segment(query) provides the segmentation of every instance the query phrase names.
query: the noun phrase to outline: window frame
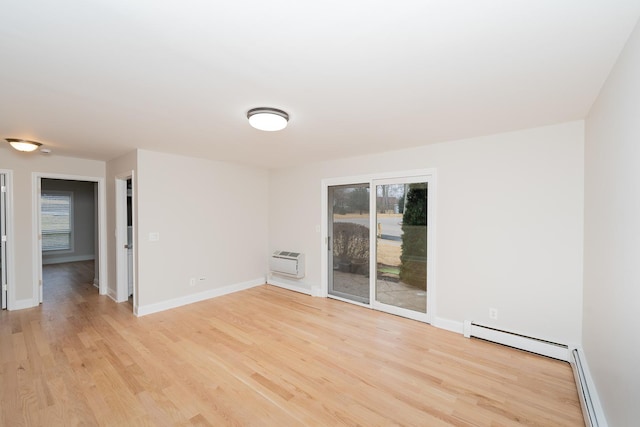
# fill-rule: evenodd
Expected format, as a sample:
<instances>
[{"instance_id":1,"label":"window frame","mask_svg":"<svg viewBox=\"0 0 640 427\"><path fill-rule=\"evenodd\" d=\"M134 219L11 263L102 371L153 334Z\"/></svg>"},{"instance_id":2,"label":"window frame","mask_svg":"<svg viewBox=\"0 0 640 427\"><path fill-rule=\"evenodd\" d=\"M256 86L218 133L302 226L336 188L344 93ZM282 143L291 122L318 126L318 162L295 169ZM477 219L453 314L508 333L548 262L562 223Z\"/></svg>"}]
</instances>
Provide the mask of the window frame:
<instances>
[{"instance_id":1,"label":"window frame","mask_svg":"<svg viewBox=\"0 0 640 427\"><path fill-rule=\"evenodd\" d=\"M53 190L41 190L40 200L41 236L41 249L43 254L57 254L70 253L74 252L74 227L75 223L74 218L74 195L73 191ZM45 234L64 234L62 233L47 233L43 225L43 221L45 216L43 212L43 199L46 195L57 196L65 196L69 198L69 244L68 248L52 249L46 249L44 246L44 238Z\"/></svg>"}]
</instances>

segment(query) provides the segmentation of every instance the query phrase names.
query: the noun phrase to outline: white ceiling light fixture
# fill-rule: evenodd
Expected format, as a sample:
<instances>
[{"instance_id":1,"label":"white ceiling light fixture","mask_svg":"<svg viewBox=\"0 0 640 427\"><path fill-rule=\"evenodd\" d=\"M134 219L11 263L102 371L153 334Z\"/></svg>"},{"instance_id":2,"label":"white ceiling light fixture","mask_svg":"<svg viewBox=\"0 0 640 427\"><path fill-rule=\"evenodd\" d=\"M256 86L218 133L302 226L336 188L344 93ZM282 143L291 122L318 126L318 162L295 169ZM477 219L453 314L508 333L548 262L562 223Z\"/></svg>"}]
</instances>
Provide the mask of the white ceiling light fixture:
<instances>
[{"instance_id":1,"label":"white ceiling light fixture","mask_svg":"<svg viewBox=\"0 0 640 427\"><path fill-rule=\"evenodd\" d=\"M35 151L39 147L43 145L38 142L27 140L15 138L5 138L6 141L15 149L19 151L26 152L30 152Z\"/></svg>"},{"instance_id":2,"label":"white ceiling light fixture","mask_svg":"<svg viewBox=\"0 0 640 427\"><path fill-rule=\"evenodd\" d=\"M247 117L251 126L257 129L265 131L278 131L283 129L288 125L289 116L286 112L278 109L265 107L261 107L257 108L253 108L247 112Z\"/></svg>"}]
</instances>

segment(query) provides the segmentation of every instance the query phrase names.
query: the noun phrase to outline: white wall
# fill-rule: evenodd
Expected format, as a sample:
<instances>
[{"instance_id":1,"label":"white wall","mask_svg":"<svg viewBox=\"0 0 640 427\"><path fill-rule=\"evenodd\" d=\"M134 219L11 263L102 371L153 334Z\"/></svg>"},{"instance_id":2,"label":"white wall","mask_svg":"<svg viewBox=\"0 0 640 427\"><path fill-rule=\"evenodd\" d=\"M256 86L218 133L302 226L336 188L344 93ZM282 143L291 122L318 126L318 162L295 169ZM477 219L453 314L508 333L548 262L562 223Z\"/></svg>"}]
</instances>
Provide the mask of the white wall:
<instances>
[{"instance_id":1,"label":"white wall","mask_svg":"<svg viewBox=\"0 0 640 427\"><path fill-rule=\"evenodd\" d=\"M585 247L584 270L584 323L583 346L609 425L614 426L626 426L637 425L640 415L640 341L637 330L640 307L640 271L638 267L640 255L640 84L640 27L637 25L586 120L585 167Z\"/></svg>"},{"instance_id":2,"label":"white wall","mask_svg":"<svg viewBox=\"0 0 640 427\"><path fill-rule=\"evenodd\" d=\"M41 186L42 190L68 191L73 193L73 246L71 251L59 251L43 252L43 264L50 264L64 262L70 262L82 260L91 260L95 258L96 244L96 211L94 191L95 182L62 180L54 179L43 179Z\"/></svg>"},{"instance_id":3,"label":"white wall","mask_svg":"<svg viewBox=\"0 0 640 427\"><path fill-rule=\"evenodd\" d=\"M471 139L424 146L412 149L318 163L271 171L269 185L269 250L283 249L307 253L307 275L299 284L304 287L320 286L320 264L321 236L316 231L321 215L321 180L326 178L413 169L432 168L437 169L436 283L437 317L458 322L468 319L561 343L578 343L581 336L583 236L583 159L584 122L578 121L558 125ZM499 309L499 320L488 319L489 306Z\"/></svg>"},{"instance_id":4,"label":"white wall","mask_svg":"<svg viewBox=\"0 0 640 427\"><path fill-rule=\"evenodd\" d=\"M0 169L7 169L13 171L13 229L15 248L15 277L9 278L10 286L14 288L14 294L8 296L9 308L22 308L37 305L38 296L33 294L34 278L34 237L32 228L35 209L33 202L33 172L69 175L100 177L105 177L105 162L58 156L54 154L46 156L39 153L20 153L11 148L7 143L0 148Z\"/></svg>"},{"instance_id":5,"label":"white wall","mask_svg":"<svg viewBox=\"0 0 640 427\"><path fill-rule=\"evenodd\" d=\"M251 281L265 282L267 247L267 207L268 179L267 170L176 155L139 150L137 156L137 210L139 307L171 301L185 301L185 297ZM148 241L151 232L159 233L160 241ZM193 278L207 278L191 287L189 281Z\"/></svg>"}]
</instances>

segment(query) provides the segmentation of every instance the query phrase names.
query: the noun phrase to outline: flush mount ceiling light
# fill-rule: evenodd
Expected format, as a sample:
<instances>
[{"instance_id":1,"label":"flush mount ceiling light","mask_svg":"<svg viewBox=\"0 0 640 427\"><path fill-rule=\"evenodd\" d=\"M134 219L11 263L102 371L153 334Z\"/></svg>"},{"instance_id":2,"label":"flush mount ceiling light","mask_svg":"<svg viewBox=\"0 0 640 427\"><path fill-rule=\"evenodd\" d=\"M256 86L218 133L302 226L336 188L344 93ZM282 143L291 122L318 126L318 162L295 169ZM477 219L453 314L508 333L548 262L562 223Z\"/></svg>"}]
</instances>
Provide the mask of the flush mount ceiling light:
<instances>
[{"instance_id":1,"label":"flush mount ceiling light","mask_svg":"<svg viewBox=\"0 0 640 427\"><path fill-rule=\"evenodd\" d=\"M26 152L30 152L34 151L39 148L42 144L38 142L21 139L15 138L4 138L15 150Z\"/></svg>"},{"instance_id":2,"label":"flush mount ceiling light","mask_svg":"<svg viewBox=\"0 0 640 427\"><path fill-rule=\"evenodd\" d=\"M265 131L276 131L284 129L288 125L289 115L285 112L278 109L263 107L253 108L247 112L247 117L251 126L257 129Z\"/></svg>"}]
</instances>

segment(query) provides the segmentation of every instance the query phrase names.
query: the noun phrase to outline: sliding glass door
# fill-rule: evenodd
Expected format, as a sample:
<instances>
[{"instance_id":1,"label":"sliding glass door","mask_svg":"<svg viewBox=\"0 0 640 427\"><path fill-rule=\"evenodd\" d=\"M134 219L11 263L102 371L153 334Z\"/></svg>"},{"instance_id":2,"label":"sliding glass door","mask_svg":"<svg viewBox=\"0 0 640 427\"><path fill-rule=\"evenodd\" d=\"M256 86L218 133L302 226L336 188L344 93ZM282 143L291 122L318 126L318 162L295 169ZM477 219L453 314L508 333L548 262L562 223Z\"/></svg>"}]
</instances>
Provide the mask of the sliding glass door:
<instances>
[{"instance_id":1,"label":"sliding glass door","mask_svg":"<svg viewBox=\"0 0 640 427\"><path fill-rule=\"evenodd\" d=\"M373 178L364 183L327 186L328 227L327 250L328 282L328 296L360 303L376 309L423 321L429 321L428 304L429 289L428 284L429 272L428 252L430 219L428 215L429 185L430 176L410 176L379 179Z\"/></svg>"},{"instance_id":2,"label":"sliding glass door","mask_svg":"<svg viewBox=\"0 0 640 427\"><path fill-rule=\"evenodd\" d=\"M375 181L376 197L375 221L377 226L375 244L376 273L375 278L375 296L373 306L384 311L426 321L427 305L427 216L428 183L421 177L412 179L404 178L381 181Z\"/></svg>"},{"instance_id":3,"label":"sliding glass door","mask_svg":"<svg viewBox=\"0 0 640 427\"><path fill-rule=\"evenodd\" d=\"M331 295L369 305L370 297L369 263L370 253L370 189L369 184L354 184L328 187L329 224L328 231L328 248L329 282L328 291Z\"/></svg>"}]
</instances>

